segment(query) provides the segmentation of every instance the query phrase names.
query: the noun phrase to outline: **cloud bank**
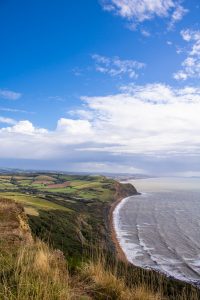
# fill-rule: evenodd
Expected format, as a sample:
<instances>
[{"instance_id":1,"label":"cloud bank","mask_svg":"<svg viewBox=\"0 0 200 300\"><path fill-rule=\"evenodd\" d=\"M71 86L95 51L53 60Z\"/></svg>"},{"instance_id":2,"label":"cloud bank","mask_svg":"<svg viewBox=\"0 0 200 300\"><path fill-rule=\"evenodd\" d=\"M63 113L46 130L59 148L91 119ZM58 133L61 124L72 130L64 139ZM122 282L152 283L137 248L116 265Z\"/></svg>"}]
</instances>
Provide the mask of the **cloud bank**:
<instances>
[{"instance_id":1,"label":"cloud bank","mask_svg":"<svg viewBox=\"0 0 200 300\"><path fill-rule=\"evenodd\" d=\"M99 169L99 164L107 166L105 169L112 165L116 159L118 165L122 166L129 156L129 162L133 157L142 156L143 160L149 157L163 160L174 157L177 161L180 157L199 158L200 148L200 138L199 134L200 126L200 120L199 116L200 106L200 88L196 87L185 87L181 89L176 89L160 83L155 83L142 86L130 85L122 87L120 93L101 97L102 96L90 97L82 97L83 106L75 112L76 116L74 119L60 118L55 129L51 131L47 129L34 126L29 120L23 120L18 122L12 126L8 126L0 128L0 158L9 159L65 160L69 156L71 161L78 162L87 166L91 164L96 165ZM136 170L144 169L144 164L140 166L129 166Z\"/></svg>"}]
</instances>

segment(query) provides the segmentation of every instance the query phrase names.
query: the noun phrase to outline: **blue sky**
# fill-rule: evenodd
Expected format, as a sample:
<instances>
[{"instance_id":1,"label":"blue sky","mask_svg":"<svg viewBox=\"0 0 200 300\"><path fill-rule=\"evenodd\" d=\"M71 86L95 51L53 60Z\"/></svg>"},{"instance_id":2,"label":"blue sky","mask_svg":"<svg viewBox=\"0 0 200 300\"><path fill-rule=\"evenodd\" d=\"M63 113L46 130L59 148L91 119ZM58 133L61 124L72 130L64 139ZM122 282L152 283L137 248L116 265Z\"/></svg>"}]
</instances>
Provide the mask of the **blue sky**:
<instances>
[{"instance_id":1,"label":"blue sky","mask_svg":"<svg viewBox=\"0 0 200 300\"><path fill-rule=\"evenodd\" d=\"M0 4L0 32L1 36L0 59L0 159L0 166L12 167L66 170L70 171L121 172L157 174L200 175L199 158L200 140L199 136L200 124L198 113L200 106L200 33L199 18L200 10L198 1L160 0L103 0L49 1L45 0L15 1L2 0Z\"/></svg>"}]
</instances>

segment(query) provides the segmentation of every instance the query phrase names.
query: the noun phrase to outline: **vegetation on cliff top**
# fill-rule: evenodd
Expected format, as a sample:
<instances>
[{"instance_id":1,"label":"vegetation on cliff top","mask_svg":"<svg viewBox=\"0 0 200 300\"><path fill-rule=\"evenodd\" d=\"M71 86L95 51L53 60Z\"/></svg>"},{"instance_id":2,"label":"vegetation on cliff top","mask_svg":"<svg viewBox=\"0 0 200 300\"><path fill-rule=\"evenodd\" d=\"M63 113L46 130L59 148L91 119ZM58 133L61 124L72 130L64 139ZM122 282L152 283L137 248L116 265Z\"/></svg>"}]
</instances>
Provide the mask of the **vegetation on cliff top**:
<instances>
[{"instance_id":1,"label":"vegetation on cliff top","mask_svg":"<svg viewBox=\"0 0 200 300\"><path fill-rule=\"evenodd\" d=\"M100 176L76 176L57 174L2 174L0 178L0 196L8 200L0 200L0 256L2 268L0 276L1 280L1 299L60 299L138 299L145 300L152 299L195 300L200 299L200 295L197 289L189 285L168 278L153 271L143 270L120 261L116 260L115 249L110 236L109 219L109 211L114 200L136 193L135 187L128 185L122 185L111 179ZM42 280L47 286L51 284L46 292L42 289ZM21 205L25 208L28 217L27 221ZM8 239L4 237L7 231ZM41 270L37 271L39 263ZM44 274L43 269L49 270ZM20 204L13 204L13 200Z\"/></svg>"},{"instance_id":2,"label":"vegetation on cliff top","mask_svg":"<svg viewBox=\"0 0 200 300\"><path fill-rule=\"evenodd\" d=\"M91 261L83 262L74 275L68 269L67 259L60 250L54 250L38 239L34 240L32 237L23 208L19 205L10 200L4 199L0 199L0 254L1 262L0 277L0 299L5 300L27 300L29 299L38 300L99 299L120 299L127 300L131 299L135 300L144 299L148 300L161 299L160 295L155 295L143 286L133 288L129 288L123 279L116 276L113 271L107 267L103 256L99 256L97 260L89 259Z\"/></svg>"}]
</instances>

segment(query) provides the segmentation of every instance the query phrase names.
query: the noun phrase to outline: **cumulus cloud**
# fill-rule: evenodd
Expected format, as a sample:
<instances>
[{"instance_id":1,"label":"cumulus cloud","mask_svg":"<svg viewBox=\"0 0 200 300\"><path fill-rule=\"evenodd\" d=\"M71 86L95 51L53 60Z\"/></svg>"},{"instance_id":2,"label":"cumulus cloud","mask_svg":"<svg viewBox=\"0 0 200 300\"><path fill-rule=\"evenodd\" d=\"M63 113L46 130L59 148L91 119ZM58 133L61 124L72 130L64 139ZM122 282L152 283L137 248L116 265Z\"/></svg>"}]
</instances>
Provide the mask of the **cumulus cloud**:
<instances>
[{"instance_id":1,"label":"cumulus cloud","mask_svg":"<svg viewBox=\"0 0 200 300\"><path fill-rule=\"evenodd\" d=\"M12 126L4 127L0 129L0 158L17 158L51 160L64 160L68 157L71 160L86 164L92 161L110 166L118 156L118 164L122 166L124 157L128 156L130 162L133 157L140 155L147 157L159 158L187 156L188 157L199 156L200 150L200 139L199 135L200 125L199 110L200 112L200 88L194 87L185 87L181 89L176 89L160 83L155 83L142 86L132 85L124 86L118 94L105 96L87 97L82 98L83 104L82 108L72 112L77 115L72 119L62 118L58 120L56 128L52 131L34 126L31 122L27 120L18 122ZM141 169L141 167L132 165L133 169ZM86 115L90 115L89 121Z\"/></svg>"},{"instance_id":2,"label":"cumulus cloud","mask_svg":"<svg viewBox=\"0 0 200 300\"><path fill-rule=\"evenodd\" d=\"M156 0L158 1L152 0L102 0L101 2L104 10L112 12L127 20L130 24L134 24L141 23L147 20L150 20L156 17L165 18L170 19L170 26L173 26L176 22L181 20L187 11L180 3L180 1L172 0Z\"/></svg>"},{"instance_id":3,"label":"cumulus cloud","mask_svg":"<svg viewBox=\"0 0 200 300\"><path fill-rule=\"evenodd\" d=\"M130 78L135 80L138 76L138 71L146 66L144 65L146 64L133 60L123 60L116 56L117 57L107 57L96 54L91 56L95 62L96 66L96 71L97 71L101 73L107 74L113 77L120 76L120 77L126 75Z\"/></svg>"},{"instance_id":4,"label":"cumulus cloud","mask_svg":"<svg viewBox=\"0 0 200 300\"><path fill-rule=\"evenodd\" d=\"M1 99L14 100L19 100L17 99L21 98L22 94L20 93L5 89L0 89L0 99L3 98Z\"/></svg>"},{"instance_id":5,"label":"cumulus cloud","mask_svg":"<svg viewBox=\"0 0 200 300\"><path fill-rule=\"evenodd\" d=\"M187 51L186 57L182 63L182 67L179 71L174 74L174 78L177 80L186 80L190 78L200 78L200 31L195 31L189 29L181 31L181 35L184 41L186 41L189 45L189 51Z\"/></svg>"},{"instance_id":6,"label":"cumulus cloud","mask_svg":"<svg viewBox=\"0 0 200 300\"><path fill-rule=\"evenodd\" d=\"M1 132L5 132L16 133L27 135L31 135L36 134L45 133L48 131L45 129L39 128L35 128L31 122L27 120L23 121L20 121L16 123L13 127L9 127L3 128L2 127ZM10 124L12 124L11 122Z\"/></svg>"},{"instance_id":7,"label":"cumulus cloud","mask_svg":"<svg viewBox=\"0 0 200 300\"><path fill-rule=\"evenodd\" d=\"M47 129L34 126L29 120L23 120L18 122L12 126L4 127L0 128L0 158L32 159L40 159L44 160L53 159L64 159L70 152L70 156L78 147L80 151L81 146L80 145L93 140L93 131L90 123L86 120L75 120L63 118L58 120L55 130L51 131Z\"/></svg>"}]
</instances>

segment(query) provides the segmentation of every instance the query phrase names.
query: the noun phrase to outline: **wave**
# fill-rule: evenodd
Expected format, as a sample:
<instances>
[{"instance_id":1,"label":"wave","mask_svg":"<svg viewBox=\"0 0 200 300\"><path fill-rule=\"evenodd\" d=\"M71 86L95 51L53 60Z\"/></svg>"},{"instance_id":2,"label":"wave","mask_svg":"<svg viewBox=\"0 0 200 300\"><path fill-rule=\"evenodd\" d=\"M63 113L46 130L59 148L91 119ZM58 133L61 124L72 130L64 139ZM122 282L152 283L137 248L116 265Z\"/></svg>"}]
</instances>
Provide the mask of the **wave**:
<instances>
[{"instance_id":1,"label":"wave","mask_svg":"<svg viewBox=\"0 0 200 300\"><path fill-rule=\"evenodd\" d=\"M124 199L118 204L113 213L114 225L119 243L123 250L129 262L141 267L154 269L181 280L192 282L200 282L200 256L199 252L200 246L200 242L196 238L196 233L189 235L190 229L184 230L184 226L189 226L187 222L192 217L191 214L191 210L188 210L188 204L182 194L166 193L145 193L139 196L132 196ZM196 224L191 224L191 232L195 232L193 231ZM198 215L200 211L200 202L199 205ZM197 210L193 209L192 214ZM181 209L180 205L184 206ZM200 195L198 192L198 198Z\"/></svg>"}]
</instances>

